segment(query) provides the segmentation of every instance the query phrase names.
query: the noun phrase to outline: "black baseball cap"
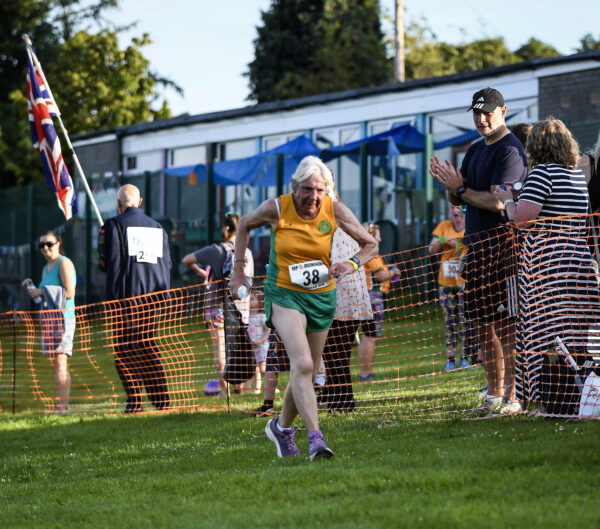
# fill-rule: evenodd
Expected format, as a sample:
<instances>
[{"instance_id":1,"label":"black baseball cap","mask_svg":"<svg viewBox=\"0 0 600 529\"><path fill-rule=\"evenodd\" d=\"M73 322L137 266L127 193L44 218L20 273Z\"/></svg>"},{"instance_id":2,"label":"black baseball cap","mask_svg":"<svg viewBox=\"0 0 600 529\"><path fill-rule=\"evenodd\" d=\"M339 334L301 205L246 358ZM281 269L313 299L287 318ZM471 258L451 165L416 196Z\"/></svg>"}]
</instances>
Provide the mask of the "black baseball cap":
<instances>
[{"instance_id":1,"label":"black baseball cap","mask_svg":"<svg viewBox=\"0 0 600 529\"><path fill-rule=\"evenodd\" d=\"M485 112L493 112L498 107L504 106L504 99L501 93L497 90L493 88L487 87L476 92L473 96L472 103L468 110L469 111L474 109L481 110Z\"/></svg>"}]
</instances>

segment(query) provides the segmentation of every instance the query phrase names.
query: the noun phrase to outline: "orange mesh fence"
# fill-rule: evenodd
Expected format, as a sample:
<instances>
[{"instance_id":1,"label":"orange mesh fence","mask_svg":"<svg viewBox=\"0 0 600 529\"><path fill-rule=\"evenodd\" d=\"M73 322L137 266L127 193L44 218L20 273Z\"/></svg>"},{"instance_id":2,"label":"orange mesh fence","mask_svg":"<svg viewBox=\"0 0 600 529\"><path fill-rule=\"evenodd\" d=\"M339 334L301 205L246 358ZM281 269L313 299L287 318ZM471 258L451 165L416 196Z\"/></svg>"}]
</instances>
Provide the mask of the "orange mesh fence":
<instances>
[{"instance_id":1,"label":"orange mesh fence","mask_svg":"<svg viewBox=\"0 0 600 529\"><path fill-rule=\"evenodd\" d=\"M356 283L338 293L338 314L329 333L315 387L320 410L349 411L413 418L486 417L491 410L480 407L487 395L506 398L504 405L519 401L526 410L548 416L600 416L599 376L600 302L593 239L580 219L565 217L516 227L512 225L471 241L466 253L460 248L450 265L445 265L425 247L385 256L384 261L395 270L393 278L368 296L372 310L345 313L339 309L358 307L366 292L357 273L352 276ZM251 412L262 404L265 387L274 383L281 390L274 397L275 412L281 407L281 396L289 378L289 362L279 337L264 326L263 278L257 276L249 299L234 302L218 283L190 286L130 299L77 307L72 357L68 360L70 383L69 409L71 413L115 413L175 409L214 410L235 409ZM57 390L52 358L42 351L55 349L65 328L65 315L60 311L13 312L0 314L0 412L54 412ZM445 288L439 284L440 266L457 278L457 286ZM504 414L499 398L492 402L494 408ZM219 383L218 371L230 382Z\"/></svg>"}]
</instances>

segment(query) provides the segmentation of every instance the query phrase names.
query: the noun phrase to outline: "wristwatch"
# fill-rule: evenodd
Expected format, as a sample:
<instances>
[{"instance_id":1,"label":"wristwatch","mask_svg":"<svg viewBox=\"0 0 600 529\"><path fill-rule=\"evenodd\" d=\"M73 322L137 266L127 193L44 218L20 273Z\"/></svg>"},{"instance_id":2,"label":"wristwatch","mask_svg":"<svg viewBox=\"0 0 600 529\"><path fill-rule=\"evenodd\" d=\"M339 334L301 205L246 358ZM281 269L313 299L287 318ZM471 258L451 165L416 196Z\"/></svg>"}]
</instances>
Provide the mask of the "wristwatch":
<instances>
[{"instance_id":1,"label":"wristwatch","mask_svg":"<svg viewBox=\"0 0 600 529\"><path fill-rule=\"evenodd\" d=\"M349 258L348 257L347 261L354 263L353 266L355 270L359 270L357 269L360 268L361 264L359 260L356 256L353 256Z\"/></svg>"},{"instance_id":2,"label":"wristwatch","mask_svg":"<svg viewBox=\"0 0 600 529\"><path fill-rule=\"evenodd\" d=\"M461 185L456 189L455 194L458 198L461 198L462 194L464 194L467 189L468 188L464 185Z\"/></svg>"}]
</instances>

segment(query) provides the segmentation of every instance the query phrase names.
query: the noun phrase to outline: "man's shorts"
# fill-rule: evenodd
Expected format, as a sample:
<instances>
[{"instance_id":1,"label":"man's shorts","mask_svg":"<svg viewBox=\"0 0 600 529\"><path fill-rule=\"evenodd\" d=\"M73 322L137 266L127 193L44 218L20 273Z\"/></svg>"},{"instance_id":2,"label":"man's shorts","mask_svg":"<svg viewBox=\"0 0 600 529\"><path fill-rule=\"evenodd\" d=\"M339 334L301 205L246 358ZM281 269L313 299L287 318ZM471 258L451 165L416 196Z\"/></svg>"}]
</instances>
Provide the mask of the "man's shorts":
<instances>
[{"instance_id":1,"label":"man's shorts","mask_svg":"<svg viewBox=\"0 0 600 529\"><path fill-rule=\"evenodd\" d=\"M376 292L370 291L369 294L372 308L373 318L370 320L362 321L361 326L363 334L368 337L377 338L381 337L383 328L384 312L384 297L382 292Z\"/></svg>"},{"instance_id":2,"label":"man's shorts","mask_svg":"<svg viewBox=\"0 0 600 529\"><path fill-rule=\"evenodd\" d=\"M270 333L269 340L269 349L267 354L266 367L266 371L276 373L290 371L290 364L288 355L282 342L276 330L274 330Z\"/></svg>"},{"instance_id":3,"label":"man's shorts","mask_svg":"<svg viewBox=\"0 0 600 529\"><path fill-rule=\"evenodd\" d=\"M516 252L514 235L509 229L502 227L488 231L485 236L480 236L474 241L468 243L468 250L463 277L466 281L465 290L465 316L467 320L488 323L492 323L500 319L516 315Z\"/></svg>"},{"instance_id":4,"label":"man's shorts","mask_svg":"<svg viewBox=\"0 0 600 529\"><path fill-rule=\"evenodd\" d=\"M305 315L307 320L306 332L314 332L325 331L329 329L334 319L336 306L336 289L326 292L299 292L272 285L268 281L264 288L264 301L266 317L266 323L268 327L274 328L271 320L272 312L272 303L288 308L296 310Z\"/></svg>"}]
</instances>

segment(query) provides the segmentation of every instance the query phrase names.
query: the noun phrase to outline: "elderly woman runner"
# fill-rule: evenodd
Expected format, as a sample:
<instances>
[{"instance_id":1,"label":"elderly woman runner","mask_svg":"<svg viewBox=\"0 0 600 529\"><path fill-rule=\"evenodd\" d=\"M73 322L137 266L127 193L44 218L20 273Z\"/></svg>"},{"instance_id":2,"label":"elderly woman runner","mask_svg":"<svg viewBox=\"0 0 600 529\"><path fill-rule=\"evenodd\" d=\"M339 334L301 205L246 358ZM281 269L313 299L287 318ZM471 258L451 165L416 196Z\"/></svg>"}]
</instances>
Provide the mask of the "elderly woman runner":
<instances>
[{"instance_id":1,"label":"elderly woman runner","mask_svg":"<svg viewBox=\"0 0 600 529\"><path fill-rule=\"evenodd\" d=\"M302 160L292 178L292 193L264 201L256 210L240 219L235 247L234 271L230 284L231 293L236 297L241 284L248 286L243 269L245 251L248 244L250 230L262 226L271 226L271 246L268 271L265 286L265 309L268 326L277 330L284 344L290 360L290 381L285 393L281 415L268 421L265 429L267 437L276 445L278 457L299 456L300 452L294 441L293 423L297 415L301 417L308 431L310 459L333 456L333 452L327 445L319 428L317 402L313 384L329 328L335 315L336 297L334 278L340 279L356 271L362 262L366 262L376 255L378 246L374 238L364 229L351 211L340 201L332 201L333 179L330 169L317 157L309 156ZM333 235L338 227L342 229L359 243L361 248L354 256L343 262L331 265L331 248Z\"/></svg>"}]
</instances>

